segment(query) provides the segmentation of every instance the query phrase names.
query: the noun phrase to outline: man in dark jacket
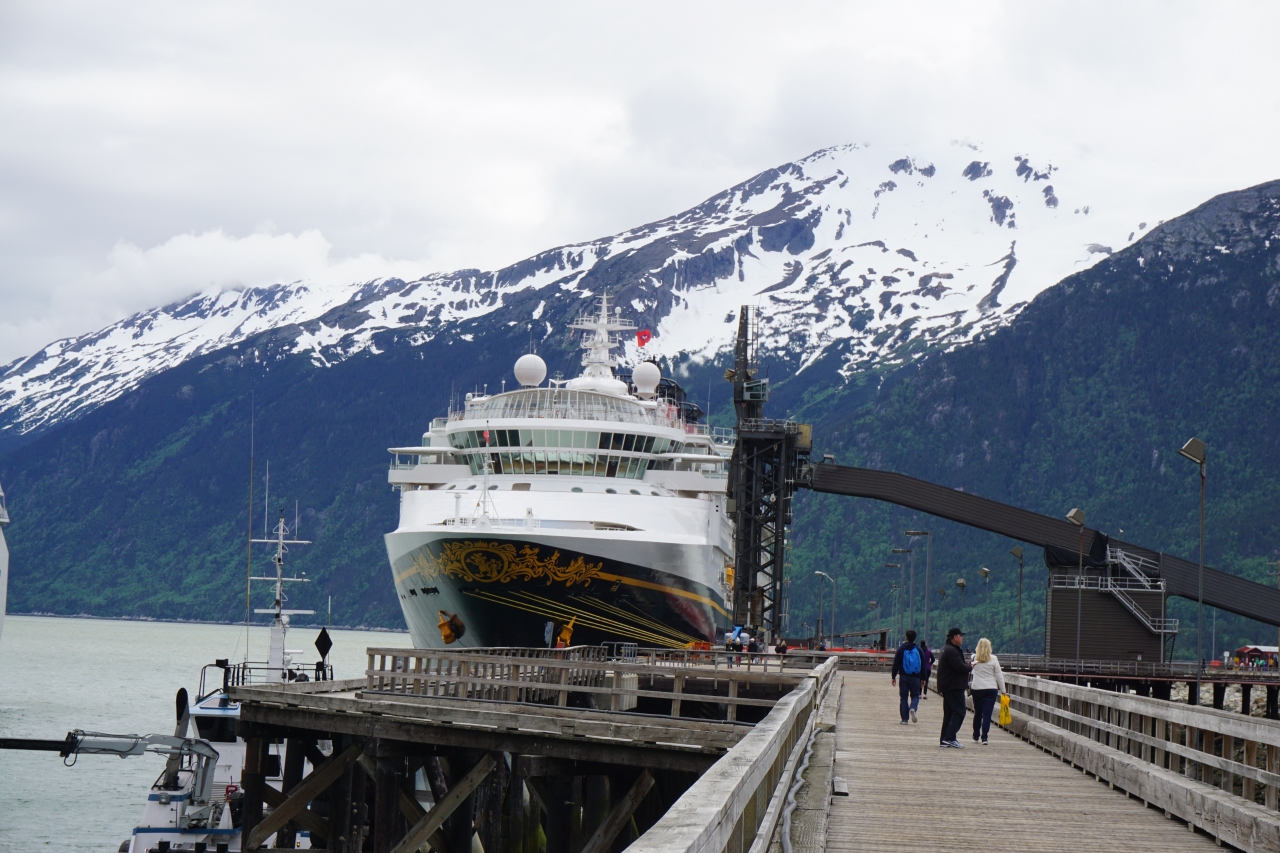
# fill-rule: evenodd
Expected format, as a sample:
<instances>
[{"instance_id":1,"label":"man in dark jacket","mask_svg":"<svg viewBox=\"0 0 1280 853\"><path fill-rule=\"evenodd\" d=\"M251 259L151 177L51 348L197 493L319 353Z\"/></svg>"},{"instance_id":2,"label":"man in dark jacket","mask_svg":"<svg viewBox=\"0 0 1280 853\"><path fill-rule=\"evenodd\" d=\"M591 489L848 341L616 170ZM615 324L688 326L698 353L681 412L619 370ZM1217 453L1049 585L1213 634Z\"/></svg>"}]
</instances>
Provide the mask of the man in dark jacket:
<instances>
[{"instance_id":1,"label":"man in dark jacket","mask_svg":"<svg viewBox=\"0 0 1280 853\"><path fill-rule=\"evenodd\" d=\"M956 738L966 716L965 693L972 668L963 655L963 632L955 626L948 631L946 641L937 659L937 692L943 696L943 721L940 740L941 747L963 748Z\"/></svg>"},{"instance_id":2,"label":"man in dark jacket","mask_svg":"<svg viewBox=\"0 0 1280 853\"><path fill-rule=\"evenodd\" d=\"M921 692L921 677L923 665L919 649L915 645L916 633L913 629L905 632L905 641L896 651L891 672L891 684L899 685L901 725L908 725L912 722L917 722L917 713Z\"/></svg>"}]
</instances>

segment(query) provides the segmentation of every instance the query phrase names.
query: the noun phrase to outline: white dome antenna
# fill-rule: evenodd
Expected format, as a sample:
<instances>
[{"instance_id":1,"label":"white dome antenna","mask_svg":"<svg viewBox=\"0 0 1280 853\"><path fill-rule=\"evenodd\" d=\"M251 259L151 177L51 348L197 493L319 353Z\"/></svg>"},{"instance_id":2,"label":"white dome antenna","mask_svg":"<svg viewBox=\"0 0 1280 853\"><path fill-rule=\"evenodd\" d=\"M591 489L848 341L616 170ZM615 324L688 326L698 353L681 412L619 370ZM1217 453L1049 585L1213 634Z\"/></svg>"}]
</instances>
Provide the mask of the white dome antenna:
<instances>
[{"instance_id":1,"label":"white dome antenna","mask_svg":"<svg viewBox=\"0 0 1280 853\"><path fill-rule=\"evenodd\" d=\"M517 380L522 387L537 387L542 383L547 374L547 367L542 358L532 352L520 357L515 364L514 373Z\"/></svg>"},{"instance_id":2,"label":"white dome antenna","mask_svg":"<svg viewBox=\"0 0 1280 853\"><path fill-rule=\"evenodd\" d=\"M637 364L632 373L632 381L635 386L637 394L641 399L653 399L656 395L656 391L662 377L660 368L652 362L647 361Z\"/></svg>"}]
</instances>

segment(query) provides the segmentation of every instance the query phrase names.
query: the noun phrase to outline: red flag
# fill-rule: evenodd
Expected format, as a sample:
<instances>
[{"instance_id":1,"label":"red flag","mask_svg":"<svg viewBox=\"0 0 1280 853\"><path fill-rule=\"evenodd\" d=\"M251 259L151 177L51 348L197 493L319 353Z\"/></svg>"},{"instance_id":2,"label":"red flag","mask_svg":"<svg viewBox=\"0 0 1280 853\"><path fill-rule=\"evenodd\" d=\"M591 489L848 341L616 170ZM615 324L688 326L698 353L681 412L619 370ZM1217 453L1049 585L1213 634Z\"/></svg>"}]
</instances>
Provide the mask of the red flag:
<instances>
[{"instance_id":1,"label":"red flag","mask_svg":"<svg viewBox=\"0 0 1280 853\"><path fill-rule=\"evenodd\" d=\"M488 429L483 431L483 438L487 446L489 440L490 434Z\"/></svg>"},{"instance_id":2,"label":"red flag","mask_svg":"<svg viewBox=\"0 0 1280 853\"><path fill-rule=\"evenodd\" d=\"M652 339L652 333L647 329L637 330L636 337L638 346L643 347Z\"/></svg>"}]
</instances>

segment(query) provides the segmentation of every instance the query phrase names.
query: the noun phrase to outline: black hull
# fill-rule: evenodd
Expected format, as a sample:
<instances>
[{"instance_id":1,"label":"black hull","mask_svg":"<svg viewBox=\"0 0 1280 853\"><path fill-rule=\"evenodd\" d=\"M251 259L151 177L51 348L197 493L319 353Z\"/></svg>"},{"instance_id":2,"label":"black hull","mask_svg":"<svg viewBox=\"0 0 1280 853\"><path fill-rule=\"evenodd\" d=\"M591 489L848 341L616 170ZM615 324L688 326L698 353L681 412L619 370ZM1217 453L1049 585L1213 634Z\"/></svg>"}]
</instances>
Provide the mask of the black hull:
<instances>
[{"instance_id":1,"label":"black hull","mask_svg":"<svg viewBox=\"0 0 1280 853\"><path fill-rule=\"evenodd\" d=\"M702 642L714 642L729 621L721 595L710 587L673 574L630 562L603 558L528 537L409 535L419 541L391 540L402 533L388 536L389 552L398 544L409 549L391 559L398 593L415 645L422 647L553 646L566 626L572 625L570 644L636 643L643 647L679 647Z\"/></svg>"}]
</instances>

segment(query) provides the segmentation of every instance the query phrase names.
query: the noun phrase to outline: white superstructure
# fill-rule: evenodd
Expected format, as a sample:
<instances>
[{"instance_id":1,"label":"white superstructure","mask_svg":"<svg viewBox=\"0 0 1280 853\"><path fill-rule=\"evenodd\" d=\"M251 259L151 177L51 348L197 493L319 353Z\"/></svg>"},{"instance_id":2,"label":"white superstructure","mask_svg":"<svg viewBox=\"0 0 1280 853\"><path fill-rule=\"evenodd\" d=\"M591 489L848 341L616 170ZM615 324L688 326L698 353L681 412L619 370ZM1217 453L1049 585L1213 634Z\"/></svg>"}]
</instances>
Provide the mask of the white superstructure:
<instances>
[{"instance_id":1,"label":"white superstructure","mask_svg":"<svg viewBox=\"0 0 1280 853\"><path fill-rule=\"evenodd\" d=\"M631 375L615 375L611 350L634 325L610 312L607 298L599 299L596 312L572 324L585 332L582 376L545 382L546 367L537 355L523 355L515 367L520 389L494 395L468 394L463 409L434 421L419 446L391 448L394 459L388 480L400 490L400 523L385 539L397 589L414 642L420 646L545 645L570 628L575 643L611 640L670 646L709 641L726 622L734 536L724 494L733 434L696 424L697 410L682 401L679 386L663 381L656 365L642 362Z\"/></svg>"}]
</instances>

